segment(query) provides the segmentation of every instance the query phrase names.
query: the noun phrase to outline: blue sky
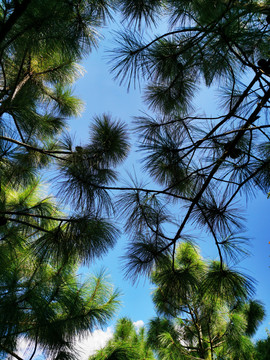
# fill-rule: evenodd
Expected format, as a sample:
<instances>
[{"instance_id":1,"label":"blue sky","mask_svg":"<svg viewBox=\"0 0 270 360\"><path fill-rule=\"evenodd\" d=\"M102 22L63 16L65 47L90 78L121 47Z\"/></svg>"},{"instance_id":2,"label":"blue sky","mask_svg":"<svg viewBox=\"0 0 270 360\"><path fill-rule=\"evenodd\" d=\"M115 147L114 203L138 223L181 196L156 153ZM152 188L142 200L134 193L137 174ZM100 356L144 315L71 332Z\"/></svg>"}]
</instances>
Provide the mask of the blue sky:
<instances>
[{"instance_id":1,"label":"blue sky","mask_svg":"<svg viewBox=\"0 0 270 360\"><path fill-rule=\"evenodd\" d=\"M85 102L85 110L81 117L70 122L71 130L76 136L78 143L86 143L88 139L88 128L93 116L105 113L111 114L114 118L118 118L127 123L131 129L133 117L140 115L142 111L148 111L142 101L140 89L131 88L128 93L125 86L120 86L113 80L113 76L109 73L108 56L105 50L112 46L112 36L105 30L107 38L100 42L99 50L95 50L84 60L83 65L86 71L85 76L78 80L73 92ZM247 221L246 225L247 231L245 235L251 238L249 250L251 255L240 263L238 267L242 272L251 276L257 281L256 286L257 292L255 297L266 305L267 315L255 338L262 338L266 336L265 328L270 328L270 303L269 299L270 289L269 277L270 265L270 238L269 234L270 220L269 212L270 202L266 195L258 192L256 199L250 200L247 204L245 199L238 204L246 213ZM95 271L102 266L106 268L114 284L122 290L123 294L122 299L123 305L118 316L129 316L133 321L142 320L146 323L155 313L151 300L151 287L146 279L142 279L137 286L132 286L131 282L123 279L119 257L123 252L127 238L123 234L117 247L103 260L89 266L89 270L83 269L83 271ZM126 172L135 169L140 175L138 154L132 148L131 155L121 169L121 176L126 177ZM203 256L210 259L216 258L217 254L212 240L205 237L198 244L202 251ZM199 102L207 112L215 111L213 102L209 101L209 92L205 91L199 95ZM130 136L135 148L136 139Z\"/></svg>"}]
</instances>

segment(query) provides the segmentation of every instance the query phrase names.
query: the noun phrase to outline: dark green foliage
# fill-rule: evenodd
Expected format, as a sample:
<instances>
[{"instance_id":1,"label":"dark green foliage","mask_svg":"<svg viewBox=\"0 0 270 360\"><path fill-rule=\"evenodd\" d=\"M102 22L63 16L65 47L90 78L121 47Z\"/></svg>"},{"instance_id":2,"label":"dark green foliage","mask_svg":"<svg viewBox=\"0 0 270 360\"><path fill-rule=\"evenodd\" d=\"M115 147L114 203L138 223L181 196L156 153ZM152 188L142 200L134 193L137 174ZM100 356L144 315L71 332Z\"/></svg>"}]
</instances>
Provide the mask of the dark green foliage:
<instances>
[{"instance_id":1,"label":"dark green foliage","mask_svg":"<svg viewBox=\"0 0 270 360\"><path fill-rule=\"evenodd\" d=\"M111 316L116 304L116 297L98 278L84 285L77 282L75 277L76 261L85 262L104 255L115 243L118 232L108 217L118 211L126 220L126 229L131 235L126 254L127 274L135 279L142 273L151 275L158 288L154 296L160 314L168 317L157 334L155 349L162 359L190 358L190 351L195 357L206 358L216 351L209 344L216 344L217 356L230 358L253 357L249 335L254 332L263 314L260 304L247 302L254 289L250 280L224 261L224 257L235 262L243 253L242 218L234 204L240 194L253 195L258 189L269 193L269 138L266 112L269 106L269 5L267 1L149 0L132 1L80 0L1 1L0 12L0 175L1 273L3 305L1 319L4 340L0 344L3 354L15 352L19 334L32 339L56 359L74 359L71 343L74 336L105 322ZM63 134L68 118L79 114L83 103L72 94L72 83L82 72L77 63L98 43L97 29L105 23L114 8L121 10L130 27L119 35L112 66L116 78L129 85L143 77L146 82L145 101L158 115L140 117L137 122L145 168L158 186L149 188L134 183L128 187L118 186L116 168L126 157L129 147L126 130L123 124L106 115L96 117L90 131L89 143L81 145ZM204 264L190 242L177 249L177 243L192 239L185 232L188 225L206 229L218 249L219 261ZM112 358L143 358L147 349L143 334L137 335L131 328L129 337L136 351L123 341L108 344L106 355ZM41 171L46 172L52 164L55 171L54 181L61 204L73 207L67 215L60 212L59 207L36 190ZM223 86L223 94L219 94L219 108L216 117L195 106L196 95L206 86L215 86L219 81ZM154 24L160 15L168 21L171 29L147 42L144 38L145 25ZM122 191L115 208L111 190ZM185 328L184 343L179 342L179 332ZM221 349L218 342L224 337L228 340ZM191 304L199 312L194 315L190 308ZM191 316L196 316L201 328L197 324ZM138 350L138 343L142 344L143 350ZM177 325L171 320L178 317Z\"/></svg>"},{"instance_id":2,"label":"dark green foliage","mask_svg":"<svg viewBox=\"0 0 270 360\"><path fill-rule=\"evenodd\" d=\"M63 225L58 225L53 229L34 241L33 246L34 252L44 259L56 259L59 261L78 261L86 262L102 256L110 250L116 242L118 235L117 231L110 223L105 220L89 214L84 217L80 216L69 218L67 222L63 219Z\"/></svg>"},{"instance_id":3,"label":"dark green foliage","mask_svg":"<svg viewBox=\"0 0 270 360\"><path fill-rule=\"evenodd\" d=\"M254 293L254 288L251 279L248 279L247 276L242 275L239 271L235 271L226 267L225 265L221 266L220 262L215 261L210 265L209 270L203 284L204 290L209 293L209 297L213 296L214 299L217 292L219 298L224 299L228 301L231 299L235 300L236 299L241 301Z\"/></svg>"},{"instance_id":4,"label":"dark green foliage","mask_svg":"<svg viewBox=\"0 0 270 360\"><path fill-rule=\"evenodd\" d=\"M117 0L116 3L120 8L124 18L129 18L130 23L134 23L140 26L143 20L148 24L155 21L158 16L159 7L163 2L160 0L139 0L135 2L127 0Z\"/></svg>"},{"instance_id":5,"label":"dark green foliage","mask_svg":"<svg viewBox=\"0 0 270 360\"><path fill-rule=\"evenodd\" d=\"M0 24L1 28L0 45L0 92L1 134L0 138L1 160L1 184L3 191L1 195L1 215L3 226L10 221L23 232L39 231L38 235L31 241L31 248L43 259L67 259L85 261L105 253L113 246L116 240L117 231L104 217L112 208L109 194L104 188L116 180L115 166L126 157L128 144L124 127L119 121L115 122L107 115L96 118L90 134L91 142L78 152L72 142L66 145L62 134L68 117L78 115L82 106L81 101L72 95L72 82L83 72L77 62L96 45L98 39L97 30L108 18L113 7L111 2L103 1L34 1L23 0L12 2L3 2L0 9ZM65 202L71 202L77 213L57 217L57 210L53 207L47 212L39 212L38 207L20 206L16 200L13 206L6 207L6 192L15 190L22 194L22 185L30 190L41 170L45 171L51 163L57 164L61 174L58 178L59 194ZM46 204L46 199L39 198L39 204Z\"/></svg>"},{"instance_id":6,"label":"dark green foliage","mask_svg":"<svg viewBox=\"0 0 270 360\"><path fill-rule=\"evenodd\" d=\"M104 115L101 117L97 117L94 119L94 123L90 129L91 144L91 148L93 149L95 157L100 158L100 161L106 161L110 164L116 165L120 161L124 160L127 154L129 149L129 145L127 141L127 136L125 128L123 124L119 122L114 123L108 115Z\"/></svg>"},{"instance_id":7,"label":"dark green foliage","mask_svg":"<svg viewBox=\"0 0 270 360\"><path fill-rule=\"evenodd\" d=\"M0 352L5 353L16 352L18 338L22 336L38 345L46 354L61 358L65 355L72 359L76 358L73 340L75 336L86 334L97 326L103 325L111 318L119 303L119 295L106 280L104 273L94 276L81 283L77 274L78 261L92 260L105 253L115 240L115 233L110 224L98 218L81 217L80 219L66 219L50 199L40 200L40 191L38 181L21 190L15 191L10 187L2 182L1 195L1 213L7 214L1 228L0 260L1 264L0 273L0 314Z\"/></svg>"},{"instance_id":8,"label":"dark green foliage","mask_svg":"<svg viewBox=\"0 0 270 360\"><path fill-rule=\"evenodd\" d=\"M134 2L125 13L134 25L134 30L120 32L116 40L116 46L112 53L112 72L121 83L134 84L143 79L146 104L155 112L151 116L146 114L136 119L140 148L144 153L144 169L157 185L142 189L137 184L132 201L130 195L122 196L123 209L128 209L127 203L134 210L125 212L128 216L126 226L133 229L134 241L128 247L127 273L137 277L140 271L148 275L154 265L159 263L163 255L170 253L174 258L176 246L192 228L204 228L216 245L222 269L225 257L236 262L244 249L242 233L245 229L240 209L235 205L241 196L252 197L260 190L269 194L269 136L268 111L270 98L269 79L269 2L252 0L239 1L163 0ZM152 213L141 210L152 206L153 199L160 204L172 204L174 216L163 217L162 228L152 222ZM135 25L148 15L148 22L155 23L152 11L157 15L161 14L163 33L149 37L144 28ZM204 103L197 103L197 95L205 91L207 86L211 89L204 98ZM209 112L209 103L217 100L217 107ZM230 272L227 279L228 284L235 273ZM168 31L164 30L164 22L168 23ZM215 91L217 96L211 96Z\"/></svg>"},{"instance_id":9,"label":"dark green foliage","mask_svg":"<svg viewBox=\"0 0 270 360\"><path fill-rule=\"evenodd\" d=\"M116 324L115 331L113 337L104 348L96 352L96 354L90 357L89 360L106 360L104 359L113 360L139 360L143 359L148 360L154 360L154 356L149 346L146 342L145 335L145 329L141 328L136 332L135 326L130 319L126 318L120 318Z\"/></svg>"},{"instance_id":10,"label":"dark green foliage","mask_svg":"<svg viewBox=\"0 0 270 360\"><path fill-rule=\"evenodd\" d=\"M40 347L46 356L56 359L78 359L74 349L74 336L83 336L96 327L105 325L117 308L119 295L107 282L104 273L81 282L77 273L79 263L92 261L106 253L115 244L118 232L103 212L104 206L107 211L110 205L103 204L103 200L108 203L109 197L106 191L96 189L96 185L106 185L115 179L115 167L127 154L128 146L123 125L113 121L107 116L99 117L91 133L92 143L79 151L70 143L68 149L64 143L63 134L68 118L78 115L82 108L82 102L72 95L72 83L83 73L77 62L97 44L98 36L97 30L110 16L113 3L105 0L73 1L63 0L21 0L17 1L1 1L0 8L0 190L0 264L0 351L2 357L13 356L20 358L16 355L19 338L24 338L33 342L35 348ZM78 210L65 215L40 185L40 173L44 174L51 164L58 165L68 186L60 191L62 195L67 192ZM84 175L82 179L78 178L78 171ZM89 198L81 200L81 195ZM91 205L84 209L84 204Z\"/></svg>"},{"instance_id":11,"label":"dark green foliage","mask_svg":"<svg viewBox=\"0 0 270 360\"><path fill-rule=\"evenodd\" d=\"M10 146L9 151L4 153L6 159L5 172L10 165L13 184L30 181L36 176L39 169L43 169L53 162L57 162L63 171L63 175L70 178L71 188L74 181L79 190L66 190L73 202L78 206L84 204L80 196L96 197L93 191L87 192L83 187L87 187L86 179L78 180L78 154L74 151L75 145L66 150L60 137L66 125L67 118L79 114L82 107L81 101L72 95L72 83L83 72L76 62L96 44L98 37L96 29L102 25L112 10L112 3L105 1L70 2L65 0L61 1L38 1L32 2L26 0L18 3L2 4L1 13L3 35L0 39L1 81L0 105L1 119L1 141L4 146ZM90 163L90 182L104 185L115 180L115 173L109 166L115 165L126 157L128 146L124 126L118 122L113 122L108 115L96 119L96 124L92 131L92 144L86 147L80 171L83 175ZM104 195L104 191L100 191L105 197L108 202L108 196ZM78 198L73 197L75 191Z\"/></svg>"},{"instance_id":12,"label":"dark green foliage","mask_svg":"<svg viewBox=\"0 0 270 360\"><path fill-rule=\"evenodd\" d=\"M248 325L246 329L246 334L250 336L255 334L256 331L258 327L259 322L264 318L264 311L262 303L258 301L250 301L249 303L245 304L244 309L245 314L247 317L247 323Z\"/></svg>"},{"instance_id":13,"label":"dark green foliage","mask_svg":"<svg viewBox=\"0 0 270 360\"><path fill-rule=\"evenodd\" d=\"M116 164L122 161L126 157L129 146L126 137L124 125L118 122L113 122L109 116L104 115L104 117L96 118L94 123L90 130L90 143L84 147L77 147L66 156L65 160L59 163L60 174L59 178L61 186L58 194L63 197L65 201L70 201L75 208L93 209L100 211L104 209L109 212L111 208L111 200L106 187L110 185L117 179L115 168ZM72 150L70 140L67 139L66 148Z\"/></svg>"},{"instance_id":14,"label":"dark green foliage","mask_svg":"<svg viewBox=\"0 0 270 360\"><path fill-rule=\"evenodd\" d=\"M149 325L148 338L148 343L157 354L159 360L176 359L226 359L230 360L241 359L256 359L254 346L250 338L264 317L264 310L261 302L250 300L251 282L242 275L215 261L207 262L202 259L197 249L190 243L182 243L176 250L174 264L169 256L158 264L152 274L151 278L153 283L156 287L154 291L153 298L159 317L152 319Z\"/></svg>"},{"instance_id":15,"label":"dark green foliage","mask_svg":"<svg viewBox=\"0 0 270 360\"><path fill-rule=\"evenodd\" d=\"M268 337L265 339L257 341L256 345L257 357L258 360L266 360L269 358L270 348L270 337L268 333Z\"/></svg>"}]
</instances>

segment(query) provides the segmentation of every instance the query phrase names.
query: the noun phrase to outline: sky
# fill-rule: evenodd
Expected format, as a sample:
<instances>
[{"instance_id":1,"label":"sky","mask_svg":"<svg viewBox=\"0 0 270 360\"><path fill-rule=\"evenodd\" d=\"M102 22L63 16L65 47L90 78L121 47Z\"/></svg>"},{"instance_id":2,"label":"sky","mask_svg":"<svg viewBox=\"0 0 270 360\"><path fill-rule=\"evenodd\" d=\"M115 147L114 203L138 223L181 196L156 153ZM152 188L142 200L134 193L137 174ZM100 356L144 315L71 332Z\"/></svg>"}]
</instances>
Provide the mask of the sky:
<instances>
[{"instance_id":1,"label":"sky","mask_svg":"<svg viewBox=\"0 0 270 360\"><path fill-rule=\"evenodd\" d=\"M127 90L125 86L121 86L114 80L109 70L107 49L111 47L113 35L108 33L108 28L103 31L107 38L101 41L98 49L85 58L82 64L85 69L85 75L77 81L74 87L74 94L83 100L85 104L85 108L80 118L72 119L70 126L71 132L76 135L77 144L87 144L89 133L89 126L94 116L104 113L111 114L113 118L123 120L131 130L134 116L141 115L141 111L148 111L142 100L142 94L139 88ZM141 279L138 284L133 285L130 280L124 279L120 258L123 254L127 238L123 233L117 246L102 260L81 268L80 273L85 274L98 272L101 268L105 268L112 282L122 293L122 305L115 319L103 329L98 329L91 335L82 340L78 340L78 346L84 353L81 360L85 360L96 348L102 347L112 335L114 322L118 317L127 316L138 325L146 324L156 314L151 300L151 286L147 279ZM270 329L270 281L270 262L270 231L270 201L265 194L259 193L257 197L247 203L243 200L239 205L245 210L247 219L247 234L251 239L250 251L251 255L240 263L238 268L244 273L255 278L257 291L255 298L263 302L266 308L267 316L257 332L255 339L266 337L266 328ZM130 137L134 146L128 159L121 169L121 177L127 178L127 173L137 171L139 176L143 175L139 169L140 165L138 155L135 151L136 140L130 132ZM208 259L214 259L218 257L212 240L203 237L198 243L202 251L202 255ZM207 112L214 111L214 105L209 99L209 92L205 90L199 97L199 101L204 107ZM25 351L25 345L22 341L21 351ZM35 359L39 359L40 355L37 351Z\"/></svg>"}]
</instances>

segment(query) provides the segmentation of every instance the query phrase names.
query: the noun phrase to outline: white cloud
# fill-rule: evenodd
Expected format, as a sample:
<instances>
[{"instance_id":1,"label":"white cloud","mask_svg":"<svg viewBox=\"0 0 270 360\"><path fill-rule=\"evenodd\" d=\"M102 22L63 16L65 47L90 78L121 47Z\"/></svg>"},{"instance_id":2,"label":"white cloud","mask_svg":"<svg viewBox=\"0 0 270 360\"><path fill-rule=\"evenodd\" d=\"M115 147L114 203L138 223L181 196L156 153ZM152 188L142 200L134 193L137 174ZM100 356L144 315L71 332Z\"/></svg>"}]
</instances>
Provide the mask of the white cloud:
<instances>
[{"instance_id":1,"label":"white cloud","mask_svg":"<svg viewBox=\"0 0 270 360\"><path fill-rule=\"evenodd\" d=\"M104 347L108 341L112 338L113 334L113 327L108 327L105 331L99 330L95 330L87 335L83 337L78 338L74 340L75 345L76 353L78 353L78 358L81 360L88 360L89 356L94 354L96 350L98 350ZM34 348L34 344L23 338L20 338L17 349L16 354L23 358L23 359L28 360L31 356L33 352ZM45 359L42 353L42 348L38 347L32 360L38 360ZM10 356L5 360L16 360L15 357ZM46 360L54 360L50 357L46 357Z\"/></svg>"},{"instance_id":2,"label":"white cloud","mask_svg":"<svg viewBox=\"0 0 270 360\"><path fill-rule=\"evenodd\" d=\"M144 322L141 320L137 320L139 321L133 322L133 323L136 329L136 331L140 330L138 329L144 326Z\"/></svg>"},{"instance_id":3,"label":"white cloud","mask_svg":"<svg viewBox=\"0 0 270 360\"><path fill-rule=\"evenodd\" d=\"M87 360L89 356L94 354L96 350L98 350L104 347L108 341L112 338L113 334L113 329L112 327L108 327L105 331L100 330L96 330L92 333L90 334L86 337L82 339L75 340L76 346L77 351L80 353L80 360Z\"/></svg>"},{"instance_id":4,"label":"white cloud","mask_svg":"<svg viewBox=\"0 0 270 360\"><path fill-rule=\"evenodd\" d=\"M29 359L32 355L34 351L35 345L34 347L34 342L32 342L22 337L20 337L17 345L17 349L15 352L17 355L24 359ZM44 358L42 355L42 349L39 347L37 347L33 360L44 359ZM12 360L16 360L16 358L12 356L9 356L5 359Z\"/></svg>"},{"instance_id":5,"label":"white cloud","mask_svg":"<svg viewBox=\"0 0 270 360\"><path fill-rule=\"evenodd\" d=\"M88 360L89 356L93 355L96 351L104 347L109 340L113 337L113 327L108 327L105 331L101 330L95 330L91 333L82 337L78 337L74 340L76 351L80 360ZM30 342L24 338L19 339L18 347L16 353L18 355L24 359L27 360L31 357L34 349L34 345L33 342ZM45 359L42 353L42 348L38 347L32 360L38 360ZM145 323L141 320L133 322L137 332ZM8 357L7 360L16 360L16 358L12 357ZM53 360L47 357L46 360Z\"/></svg>"}]
</instances>

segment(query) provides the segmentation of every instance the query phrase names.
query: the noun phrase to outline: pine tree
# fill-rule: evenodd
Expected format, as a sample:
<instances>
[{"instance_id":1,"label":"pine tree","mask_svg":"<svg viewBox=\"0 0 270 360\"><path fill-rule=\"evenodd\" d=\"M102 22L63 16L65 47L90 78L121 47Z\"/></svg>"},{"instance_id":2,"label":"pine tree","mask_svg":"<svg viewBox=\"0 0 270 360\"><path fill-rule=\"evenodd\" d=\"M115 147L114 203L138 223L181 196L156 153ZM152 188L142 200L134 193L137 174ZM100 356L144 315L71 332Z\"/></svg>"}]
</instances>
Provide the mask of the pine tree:
<instances>
[{"instance_id":1,"label":"pine tree","mask_svg":"<svg viewBox=\"0 0 270 360\"><path fill-rule=\"evenodd\" d=\"M83 336L98 326L102 326L112 317L119 302L119 295L107 281L105 275L92 276L83 282L78 279L78 265L104 255L114 244L119 233L106 217L110 211L110 203L106 191L96 187L114 179L116 175L112 169L125 156L128 145L124 137L125 131L124 126L104 115L95 119L89 143L86 147L74 146L67 135L63 136L68 118L77 115L82 107L81 101L72 95L72 83L81 73L81 68L76 64L97 44L98 36L97 30L110 16L112 5L110 1L18 0L12 1L1 1L0 10L0 215L0 255L1 259L0 276L0 350L1 356L10 355L20 360L16 347L21 337L31 341L35 344L32 358L38 346L47 355L59 359L73 359L78 357L74 350L74 336ZM59 197L65 205L70 199L75 205L70 212L65 213L40 187L40 178L51 164L61 175L57 181L65 183L64 190L59 184ZM82 173L87 177L91 185L85 183Z\"/></svg>"},{"instance_id":2,"label":"pine tree","mask_svg":"<svg viewBox=\"0 0 270 360\"><path fill-rule=\"evenodd\" d=\"M33 355L38 346L48 356L53 356L58 359L75 359L77 354L74 348L74 337L83 336L98 326L104 325L110 320L119 304L119 295L108 282L104 273L90 277L82 282L77 273L78 267L76 258L66 258L62 255L61 242L61 233L69 230L67 225L57 229L57 221L55 217L61 218L63 215L57 208L50 199L40 201L40 191L38 182L16 191L10 186L2 184L1 197L1 204L6 204L4 209L6 216L2 218L0 252L1 268L0 266L0 353L9 354L18 359L17 348L18 341L22 338L29 340L34 344ZM47 244L45 238L50 231L59 233L54 239L54 247ZM79 236L72 244L73 248L81 240ZM69 255L68 244L66 244L65 250ZM4 218L7 224L2 224Z\"/></svg>"},{"instance_id":3,"label":"pine tree","mask_svg":"<svg viewBox=\"0 0 270 360\"><path fill-rule=\"evenodd\" d=\"M137 360L135 359L142 360L140 359L149 360L154 360L154 355L146 341L145 330L144 328L140 328L137 333L134 325L130 319L126 318L122 318L117 321L115 328L115 331L112 339L107 343L105 347L98 351L94 355L89 358L89 360Z\"/></svg>"},{"instance_id":4,"label":"pine tree","mask_svg":"<svg viewBox=\"0 0 270 360\"><path fill-rule=\"evenodd\" d=\"M251 288L248 279L237 273L232 273L223 265L224 277L220 278L219 265L216 261L206 262L200 255L197 249L190 243L182 243L176 251L174 270L172 268L172 261L169 256L159 265L152 275L152 281L156 287L153 296L153 300L159 316L151 320L148 335L148 342L157 353L160 360L171 359L226 359L230 360L241 359L256 359L254 345L250 338L255 332L264 315L264 310L261 303L250 299Z\"/></svg>"},{"instance_id":5,"label":"pine tree","mask_svg":"<svg viewBox=\"0 0 270 360\"><path fill-rule=\"evenodd\" d=\"M270 68L269 51L269 1L246 0L241 2L229 0L219 1L204 1L144 0L129 5L129 1L121 0L120 5L130 23L130 30L118 34L117 45L112 54L112 70L118 80L130 86L139 79L145 79L145 100L153 114L136 118L136 130L140 137L140 149L144 157L144 169L157 185L150 188L138 186L123 195L120 206L127 219L126 226L133 239L127 249L127 273L135 278L141 273L151 274L151 268L168 255L175 257L176 245L190 235L190 227L203 229L215 243L220 259L221 272L226 257L235 259L243 249L243 216L235 204L242 195L248 198L261 190L266 195L269 191L269 125L267 121L270 94L269 83ZM214 91L218 88L218 108L215 114L207 114L203 106L199 110L196 101L196 95L207 87ZM170 30L147 41L145 25L158 23L158 18L168 21Z\"/></svg>"},{"instance_id":6,"label":"pine tree","mask_svg":"<svg viewBox=\"0 0 270 360\"><path fill-rule=\"evenodd\" d=\"M270 336L268 330L267 333L267 338L265 339L258 340L256 343L257 359L260 360L267 360L268 356L269 358L270 348Z\"/></svg>"},{"instance_id":7,"label":"pine tree","mask_svg":"<svg viewBox=\"0 0 270 360\"><path fill-rule=\"evenodd\" d=\"M240 194L255 195L257 188L269 193L269 140L267 118L269 102L269 2L252 0L236 1L185 0L181 1L144 0L138 1L74 0L4 0L0 7L0 190L0 222L3 254L14 262L14 268L7 262L3 262L2 297L8 292L12 297L2 305L10 308L13 300L16 305L13 320L8 319L11 314L3 310L1 321L4 330L2 352L14 352L19 334L39 342L59 359L72 356L69 350L72 335L85 330L84 320L70 322L70 328L60 326L56 320L63 312L68 294L80 293L84 286L74 282L75 264L103 256L115 243L118 231L108 218L113 213L114 205L110 195L111 190L120 190L124 193L117 205L124 215L131 240L128 249L128 273L135 277L142 273L151 274L153 267L157 267L170 257L172 270L176 269L176 255L177 243L189 237L184 234L188 224L203 228L215 241L220 259L212 273L221 288L229 278L230 292L237 285L246 285L246 279L225 264L224 258L236 259L242 250L241 235L243 228L242 219L234 204ZM72 93L71 84L82 71L76 63L98 43L97 29L109 18L115 6L138 28L119 35L113 69L116 77L130 86L133 80L141 76L148 82L145 97L150 107L158 115L139 117L137 130L143 139L141 147L145 154L145 167L157 185L154 189L132 184L131 188L113 185L117 181L116 167L126 157L129 147L125 126L106 115L95 117L87 146L76 146L68 135L63 136L67 118L79 114L82 104ZM65 214L39 194L34 203L26 201L27 193L32 194L39 175L50 166L57 172L54 180L58 188L58 197L62 204L71 206L71 211ZM223 95L219 97L221 109L215 117L193 109L193 103L200 86L214 86L219 82L223 84ZM159 15L169 18L171 30L145 43L141 32L146 24L155 24ZM20 309L21 282L25 293L36 283L41 295L33 307ZM77 311L87 315L87 295L82 292ZM50 321L59 335L59 342L46 335ZM35 310L39 301L52 314L47 317ZM58 282L67 277L67 286L62 294L58 295ZM103 316L93 315L92 321L98 323L110 317L110 310ZM25 318L35 323L35 330L24 328ZM167 205L180 206L181 210L170 212ZM101 286L109 298L114 305L115 297ZM30 264L23 279L24 260ZM45 289L47 283L50 289L48 296ZM43 288L40 278L45 278ZM172 225L176 231L171 235ZM71 308L65 309L69 315Z\"/></svg>"},{"instance_id":8,"label":"pine tree","mask_svg":"<svg viewBox=\"0 0 270 360\"><path fill-rule=\"evenodd\" d=\"M115 165L126 156L128 148L124 125L105 115L96 118L90 134L89 144L85 147L75 146L68 135L63 134L68 118L77 115L82 107L81 101L72 95L72 84L82 71L77 62L97 44L98 37L97 28L104 24L112 9L111 2L101 1L26 1L3 2L1 9L1 25L0 52L1 70L0 74L1 152L1 183L8 179L14 188L29 184L42 170L47 169L50 164L54 164L54 168L60 175L55 176L54 181L61 203L73 205L71 215L63 220L59 220L56 227L68 226L70 234L85 233L89 218L92 223L97 220L97 228L101 225L103 216L108 215L111 209L110 199L106 190L101 187L115 180ZM112 244L117 231L112 229L110 240L106 246L95 244L96 253L106 252ZM84 242L85 247L89 246L88 255L83 258L91 257L91 244ZM82 253L78 247L78 253Z\"/></svg>"}]
</instances>

